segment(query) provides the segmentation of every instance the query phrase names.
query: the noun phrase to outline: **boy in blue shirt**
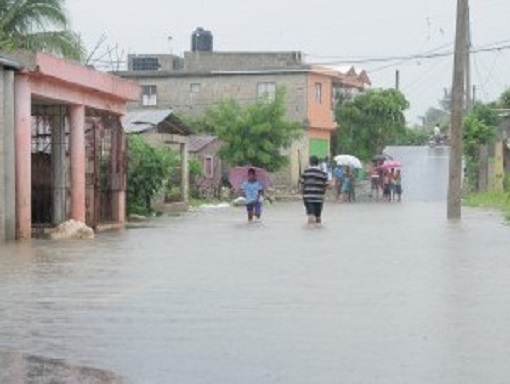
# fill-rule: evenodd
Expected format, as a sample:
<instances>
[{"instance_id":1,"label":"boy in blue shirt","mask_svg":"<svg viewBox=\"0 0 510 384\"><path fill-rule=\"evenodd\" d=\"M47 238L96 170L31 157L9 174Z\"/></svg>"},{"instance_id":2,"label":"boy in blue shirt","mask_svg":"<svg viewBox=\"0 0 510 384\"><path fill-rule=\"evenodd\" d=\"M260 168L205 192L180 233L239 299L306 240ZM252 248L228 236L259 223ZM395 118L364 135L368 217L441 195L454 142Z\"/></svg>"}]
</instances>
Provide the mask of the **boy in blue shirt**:
<instances>
[{"instance_id":1,"label":"boy in blue shirt","mask_svg":"<svg viewBox=\"0 0 510 384\"><path fill-rule=\"evenodd\" d=\"M247 201L246 205L248 217L248 221L252 221L254 216L259 220L261 216L262 197L264 194L264 189L262 184L257 180L256 171L254 168L248 168L248 180L242 183L241 188L244 192Z\"/></svg>"}]
</instances>

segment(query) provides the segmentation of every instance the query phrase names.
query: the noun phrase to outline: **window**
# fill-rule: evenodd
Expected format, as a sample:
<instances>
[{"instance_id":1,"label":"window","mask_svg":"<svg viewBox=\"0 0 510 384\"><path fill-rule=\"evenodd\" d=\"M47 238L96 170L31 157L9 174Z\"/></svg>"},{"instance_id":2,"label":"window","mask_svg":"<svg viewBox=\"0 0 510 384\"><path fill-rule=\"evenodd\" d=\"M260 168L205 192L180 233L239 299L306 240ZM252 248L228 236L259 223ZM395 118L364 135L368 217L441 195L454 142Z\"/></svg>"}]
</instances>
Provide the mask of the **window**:
<instances>
[{"instance_id":1,"label":"window","mask_svg":"<svg viewBox=\"0 0 510 384\"><path fill-rule=\"evenodd\" d=\"M201 84L199 83L191 83L190 86L190 93L195 94L197 94L201 92Z\"/></svg>"},{"instance_id":2,"label":"window","mask_svg":"<svg viewBox=\"0 0 510 384\"><path fill-rule=\"evenodd\" d=\"M322 102L322 84L320 83L315 83L315 99L316 103L321 104Z\"/></svg>"},{"instance_id":3,"label":"window","mask_svg":"<svg viewBox=\"0 0 510 384\"><path fill-rule=\"evenodd\" d=\"M271 101L274 100L276 91L276 83L272 82L265 82L261 83L257 83L257 94L258 98L263 99L267 99Z\"/></svg>"},{"instance_id":4,"label":"window","mask_svg":"<svg viewBox=\"0 0 510 384\"><path fill-rule=\"evenodd\" d=\"M160 69L159 61L158 58L152 57L135 57L133 58L132 59L132 70L135 71L155 71Z\"/></svg>"},{"instance_id":5,"label":"window","mask_svg":"<svg viewBox=\"0 0 510 384\"><path fill-rule=\"evenodd\" d=\"M340 84L336 83L333 83L331 89L331 109L334 110L337 106L337 105L343 101L343 92Z\"/></svg>"},{"instance_id":6,"label":"window","mask_svg":"<svg viewBox=\"0 0 510 384\"><path fill-rule=\"evenodd\" d=\"M214 160L213 156L205 156L204 159L204 171L205 177L209 178L213 178L214 176Z\"/></svg>"},{"instance_id":7,"label":"window","mask_svg":"<svg viewBox=\"0 0 510 384\"><path fill-rule=\"evenodd\" d=\"M157 106L157 89L155 85L143 85L142 87L141 85L142 93L142 105L145 106Z\"/></svg>"}]
</instances>

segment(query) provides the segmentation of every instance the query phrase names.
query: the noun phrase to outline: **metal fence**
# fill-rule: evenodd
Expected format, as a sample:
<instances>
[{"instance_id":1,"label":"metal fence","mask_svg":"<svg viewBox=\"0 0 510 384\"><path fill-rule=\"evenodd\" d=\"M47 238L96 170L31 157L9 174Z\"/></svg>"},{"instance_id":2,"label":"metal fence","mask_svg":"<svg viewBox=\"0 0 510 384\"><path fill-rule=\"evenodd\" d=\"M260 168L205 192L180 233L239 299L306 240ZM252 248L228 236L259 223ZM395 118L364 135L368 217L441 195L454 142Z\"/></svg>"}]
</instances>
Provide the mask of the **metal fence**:
<instances>
[{"instance_id":1,"label":"metal fence","mask_svg":"<svg viewBox=\"0 0 510 384\"><path fill-rule=\"evenodd\" d=\"M32 108L32 149L31 153L32 171L32 221L35 226L48 226L58 224L70 217L70 176L69 142L70 129L67 106L37 105ZM86 224L94 228L103 223L115 222L115 206L120 192L125 191L126 177L126 143L119 116L87 109L85 127L86 181Z\"/></svg>"}]
</instances>

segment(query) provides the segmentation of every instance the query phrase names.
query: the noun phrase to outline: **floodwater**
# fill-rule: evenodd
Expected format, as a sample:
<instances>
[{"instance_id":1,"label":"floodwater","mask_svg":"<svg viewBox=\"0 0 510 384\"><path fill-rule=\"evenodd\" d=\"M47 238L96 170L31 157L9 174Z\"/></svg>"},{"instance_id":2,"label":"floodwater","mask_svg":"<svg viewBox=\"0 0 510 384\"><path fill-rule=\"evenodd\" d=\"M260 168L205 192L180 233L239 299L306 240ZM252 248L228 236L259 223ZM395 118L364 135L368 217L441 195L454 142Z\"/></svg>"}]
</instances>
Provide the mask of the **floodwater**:
<instances>
[{"instance_id":1,"label":"floodwater","mask_svg":"<svg viewBox=\"0 0 510 384\"><path fill-rule=\"evenodd\" d=\"M402 173L406 199L408 201L442 201L446 199L449 167L449 147L437 147L433 148L425 147L389 147L386 152L390 155L399 160L403 164Z\"/></svg>"},{"instance_id":2,"label":"floodwater","mask_svg":"<svg viewBox=\"0 0 510 384\"><path fill-rule=\"evenodd\" d=\"M282 203L266 206L262 222L247 225L242 208L210 209L171 218L160 218L145 226L116 233L104 234L89 242L59 242L35 241L30 245L0 246L0 348L9 356L21 354L49 359L45 369L35 367L29 379L21 379L30 366L0 356L0 383L117 383L119 374L123 383L236 384L280 383L307 384L356 383L507 383L510 376L510 231L497 211L465 209L462 222L446 221L444 174L448 161L429 148L413 149L399 148L389 150L406 164L404 179L405 198L403 203L326 204L322 229L307 229L301 203ZM429 176L438 176L433 187L422 184ZM61 376L55 362L71 365ZM90 380L73 378L85 372Z\"/></svg>"}]
</instances>

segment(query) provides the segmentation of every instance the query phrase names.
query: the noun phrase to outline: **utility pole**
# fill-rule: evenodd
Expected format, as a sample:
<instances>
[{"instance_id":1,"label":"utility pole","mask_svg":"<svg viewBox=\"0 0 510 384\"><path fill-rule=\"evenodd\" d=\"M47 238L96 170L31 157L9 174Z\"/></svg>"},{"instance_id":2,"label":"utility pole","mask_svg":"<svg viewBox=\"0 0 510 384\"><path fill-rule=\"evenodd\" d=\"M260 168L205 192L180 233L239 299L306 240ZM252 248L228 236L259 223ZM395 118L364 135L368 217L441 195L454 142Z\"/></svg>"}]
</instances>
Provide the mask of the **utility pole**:
<instances>
[{"instance_id":1,"label":"utility pole","mask_svg":"<svg viewBox=\"0 0 510 384\"><path fill-rule=\"evenodd\" d=\"M400 71L398 70L396 70L395 75L395 88L396 90L400 90Z\"/></svg>"},{"instance_id":2,"label":"utility pole","mask_svg":"<svg viewBox=\"0 0 510 384\"><path fill-rule=\"evenodd\" d=\"M456 32L452 91L451 129L450 148L448 193L447 206L447 215L448 219L461 219L461 214L462 165L462 130L465 96L464 92L466 79L465 71L466 67L466 45L468 30L468 0L457 0L457 11Z\"/></svg>"},{"instance_id":3,"label":"utility pole","mask_svg":"<svg viewBox=\"0 0 510 384\"><path fill-rule=\"evenodd\" d=\"M465 110L468 114L473 104L472 94L471 75L471 53L470 55L471 47L471 39L470 16L470 9L469 4L466 4L466 30L465 63L465 75L466 79L465 86L466 99L465 103Z\"/></svg>"}]
</instances>

